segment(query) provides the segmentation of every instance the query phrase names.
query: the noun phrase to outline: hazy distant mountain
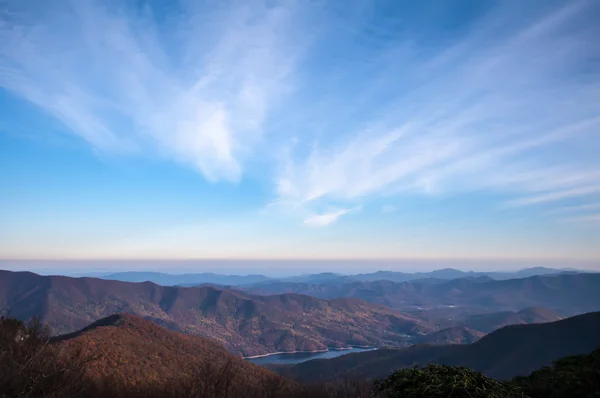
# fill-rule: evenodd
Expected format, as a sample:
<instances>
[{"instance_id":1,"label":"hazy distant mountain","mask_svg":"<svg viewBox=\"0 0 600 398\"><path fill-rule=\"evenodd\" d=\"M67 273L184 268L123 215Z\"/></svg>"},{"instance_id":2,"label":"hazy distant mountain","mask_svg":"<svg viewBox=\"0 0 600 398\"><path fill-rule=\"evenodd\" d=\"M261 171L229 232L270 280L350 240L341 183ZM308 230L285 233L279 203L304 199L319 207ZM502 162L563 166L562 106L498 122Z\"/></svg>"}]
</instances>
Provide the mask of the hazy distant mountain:
<instances>
[{"instance_id":1,"label":"hazy distant mountain","mask_svg":"<svg viewBox=\"0 0 600 398\"><path fill-rule=\"evenodd\" d=\"M300 283L319 284L323 284L333 282L341 282L352 278L352 276L344 275L336 273L328 272L322 272L324 273L295 276L283 278L279 278L275 281L281 282Z\"/></svg>"},{"instance_id":2,"label":"hazy distant mountain","mask_svg":"<svg viewBox=\"0 0 600 398\"><path fill-rule=\"evenodd\" d=\"M154 272L122 272L120 273L107 274L98 277L102 279L111 280L116 280L126 282L144 282L149 281L160 285L167 286L184 285L188 286L204 284L223 285L230 285L232 286L246 284L252 284L267 281L272 279L263 275L223 275L211 273L185 274L177 275Z\"/></svg>"},{"instance_id":3,"label":"hazy distant mountain","mask_svg":"<svg viewBox=\"0 0 600 398\"><path fill-rule=\"evenodd\" d=\"M174 287L160 286L150 282L135 283L89 278L73 278L58 276L42 276L27 272L0 271L0 307L8 306L13 316L24 319L37 315L52 326L57 334L75 331L100 318L116 313L127 312L139 315L171 329L212 338L222 343L234 354L255 355L280 351L313 350L352 345L380 346L405 344L410 336L426 334L437 329L433 326L382 306L355 299L323 300L308 296L292 294L265 296L254 296L238 291L208 287Z\"/></svg>"},{"instance_id":4,"label":"hazy distant mountain","mask_svg":"<svg viewBox=\"0 0 600 398\"><path fill-rule=\"evenodd\" d=\"M469 305L490 308L500 308L514 311L529 307L543 307L552 309L566 315L600 310L600 273L578 273L576 274L539 275L526 278L494 281L479 283L462 279L451 281L428 289L428 293L445 303L455 305Z\"/></svg>"},{"instance_id":5,"label":"hazy distant mountain","mask_svg":"<svg viewBox=\"0 0 600 398\"><path fill-rule=\"evenodd\" d=\"M334 379L346 377L361 377L374 378L387 376L399 368L433 363L468 367L499 379L509 379L518 375L526 375L538 368L550 364L555 360L566 356L589 353L600 346L600 312L593 312L549 323L507 326L489 334L472 344L436 345L416 345L408 348L386 349L350 354L331 359L312 360L295 365L272 367L281 374L302 381L312 381Z\"/></svg>"},{"instance_id":6,"label":"hazy distant mountain","mask_svg":"<svg viewBox=\"0 0 600 398\"><path fill-rule=\"evenodd\" d=\"M574 269L555 269L543 267L532 267L513 272L495 272L483 273L494 279L499 280L522 278L539 275L567 274L585 273L590 271L582 271Z\"/></svg>"},{"instance_id":7,"label":"hazy distant mountain","mask_svg":"<svg viewBox=\"0 0 600 398\"><path fill-rule=\"evenodd\" d=\"M573 273L579 271L562 269L554 269L542 267L534 267L512 272L487 272L465 271L449 268L431 271L432 272L420 272L410 273L390 271L380 271L372 273L353 275L347 278L359 281L368 281L387 280L397 282L403 282L431 278L435 279L450 280L462 278L472 278L485 277L497 280L503 280L530 277L536 275L546 275L564 273Z\"/></svg>"},{"instance_id":8,"label":"hazy distant mountain","mask_svg":"<svg viewBox=\"0 0 600 398\"><path fill-rule=\"evenodd\" d=\"M394 282L385 280L367 281L347 281L339 283L316 284L285 282L276 281L257 284L250 287L240 287L254 293L272 294L283 293L299 293L321 298L348 297L357 298L403 310L418 308L433 308L447 306L468 307L480 312L507 311L517 311L529 307L546 307L568 315L592 311L600 309L600 273L579 273L577 274L557 274L505 280L491 280L486 276L464 278L436 283L415 281L407 282Z\"/></svg>"},{"instance_id":9,"label":"hazy distant mountain","mask_svg":"<svg viewBox=\"0 0 600 398\"><path fill-rule=\"evenodd\" d=\"M372 273L354 275L350 277L356 281L375 281L384 280L396 282L401 282L432 278L445 280L465 277L471 275L471 273L453 269L443 269L430 272L420 272L410 273L391 271L379 271Z\"/></svg>"},{"instance_id":10,"label":"hazy distant mountain","mask_svg":"<svg viewBox=\"0 0 600 398\"><path fill-rule=\"evenodd\" d=\"M449 268L426 272L409 273L392 271L379 271L372 273L353 275L345 275L337 273L327 272L281 278L274 278L261 275L225 275L210 273L172 274L156 272L149 272L133 271L114 273L101 273L74 275L84 277L97 277L102 279L117 280L127 282L143 282L147 281L166 286L193 286L207 284L230 286L259 287L253 285L273 283L335 284L356 281L362 281L366 282L383 280L396 282L417 281L421 283L440 283L444 281L462 278L467 278L479 281L490 279L500 280L529 277L535 275L542 275L564 273L574 273L578 271L571 270L536 267L513 272L477 272L471 271L467 272Z\"/></svg>"},{"instance_id":11,"label":"hazy distant mountain","mask_svg":"<svg viewBox=\"0 0 600 398\"><path fill-rule=\"evenodd\" d=\"M537 275L574 274L580 271L535 267L513 272L485 272L465 271L449 268L425 272L408 273L393 271L379 271L371 273L352 275L344 275L333 273L324 273L284 278L275 278L255 283L240 284L240 288L257 293L267 293L267 294L292 292L306 294L311 294L311 290L317 292L322 292L323 296L312 294L318 297L341 297L345 295L335 290L343 290L345 286L358 286L357 282L395 282L399 283L406 282L413 282L421 284L439 284L458 279L469 280L475 282L489 282L495 280L503 280L524 278Z\"/></svg>"}]
</instances>

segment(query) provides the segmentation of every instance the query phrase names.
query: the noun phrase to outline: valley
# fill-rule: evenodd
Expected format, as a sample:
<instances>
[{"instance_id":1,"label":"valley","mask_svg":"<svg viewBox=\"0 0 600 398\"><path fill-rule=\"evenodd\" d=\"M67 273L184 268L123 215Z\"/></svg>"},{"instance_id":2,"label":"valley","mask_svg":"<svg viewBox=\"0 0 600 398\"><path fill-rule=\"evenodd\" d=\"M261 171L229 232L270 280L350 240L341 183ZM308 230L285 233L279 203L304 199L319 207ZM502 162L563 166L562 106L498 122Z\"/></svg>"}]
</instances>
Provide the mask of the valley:
<instances>
[{"instance_id":1,"label":"valley","mask_svg":"<svg viewBox=\"0 0 600 398\"><path fill-rule=\"evenodd\" d=\"M268 385L280 391L297 391L296 384L322 386L349 379L368 385L367 381L387 376L397 370L434 363L445 366L465 366L495 379L506 380L529 373L561 357L588 353L600 345L600 315L598 299L599 273L559 273L529 276L520 279L460 278L447 281L431 280L349 282L327 274L328 282L306 288L305 282L285 282L286 292L270 294L247 285L162 286L151 282L129 282L87 277L44 276L28 272L0 271L0 306L12 316L25 321L38 319L49 327L52 346L63 360L94 358L86 370L89 381L108 377L112 382L154 386L155 392L168 387L173 379L180 388L190 389L198 383L206 388L222 388L223 377L242 391L262 391ZM259 282L262 290L280 291L281 281ZM322 275L303 278L322 279Z\"/></svg>"}]
</instances>

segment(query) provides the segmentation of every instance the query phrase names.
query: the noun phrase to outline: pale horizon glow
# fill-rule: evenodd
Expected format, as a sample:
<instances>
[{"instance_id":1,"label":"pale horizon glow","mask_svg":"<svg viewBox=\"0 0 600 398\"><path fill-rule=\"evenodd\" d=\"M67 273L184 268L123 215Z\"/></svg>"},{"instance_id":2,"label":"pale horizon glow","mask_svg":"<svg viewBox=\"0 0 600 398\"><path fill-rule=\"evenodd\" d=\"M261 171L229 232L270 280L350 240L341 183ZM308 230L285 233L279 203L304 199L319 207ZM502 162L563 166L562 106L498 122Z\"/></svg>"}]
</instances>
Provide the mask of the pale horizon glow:
<instances>
[{"instance_id":1,"label":"pale horizon glow","mask_svg":"<svg viewBox=\"0 0 600 398\"><path fill-rule=\"evenodd\" d=\"M571 261L600 262L600 31L600 3L596 1L464 2L330 1L264 0L103 2L98 0L55 2L43 5L16 0L0 0L0 225L0 259L297 259L426 260Z\"/></svg>"},{"instance_id":2,"label":"pale horizon glow","mask_svg":"<svg viewBox=\"0 0 600 398\"><path fill-rule=\"evenodd\" d=\"M278 277L325 273L330 272L346 275L384 271L391 271L411 273L418 272L428 272L450 268L468 272L512 272L535 267L543 267L557 269L573 269L581 271L600 272L600 261L582 261L547 259L399 259L287 259L154 259L150 260L130 259L92 260L88 259L24 260L10 260L0 259L0 269L15 271L28 271L48 275L57 275L76 276L124 272L156 272L177 275L189 273L202 273L206 272L223 275L241 275L262 274L268 276Z\"/></svg>"}]
</instances>

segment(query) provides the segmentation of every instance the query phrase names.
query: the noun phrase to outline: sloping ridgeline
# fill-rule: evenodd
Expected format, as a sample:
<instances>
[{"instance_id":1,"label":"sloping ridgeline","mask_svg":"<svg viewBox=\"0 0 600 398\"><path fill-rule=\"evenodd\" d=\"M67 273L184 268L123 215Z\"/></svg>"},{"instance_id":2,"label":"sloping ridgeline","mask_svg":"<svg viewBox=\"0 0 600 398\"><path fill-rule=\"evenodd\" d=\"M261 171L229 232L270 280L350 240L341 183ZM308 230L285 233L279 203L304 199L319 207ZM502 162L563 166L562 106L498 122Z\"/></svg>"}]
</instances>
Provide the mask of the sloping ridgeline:
<instances>
[{"instance_id":1,"label":"sloping ridgeline","mask_svg":"<svg viewBox=\"0 0 600 398\"><path fill-rule=\"evenodd\" d=\"M406 348L380 350L351 354L332 359L307 361L293 366L275 366L269 367L282 375L304 382L309 382L347 378L377 378L384 377L401 368L432 363L466 367L482 372L487 376L503 380L526 375L543 366L550 365L553 361L566 356L589 353L600 346L600 312L593 312L549 323L507 326L489 334L472 344L437 345L421 344Z\"/></svg>"},{"instance_id":2,"label":"sloping ridgeline","mask_svg":"<svg viewBox=\"0 0 600 398\"><path fill-rule=\"evenodd\" d=\"M251 295L239 291L209 287L167 287L148 282L133 283L87 278L73 278L58 276L41 276L33 273L0 271L0 304L10 308L11 315L23 320L38 316L52 327L55 334L68 333L78 330L99 319L117 313L132 313L174 330L211 338L223 344L231 353L248 356L277 352L324 350L328 347L404 345L411 336L425 335L436 330L434 326L383 306L349 298L326 300L295 294L265 296Z\"/></svg>"}]
</instances>

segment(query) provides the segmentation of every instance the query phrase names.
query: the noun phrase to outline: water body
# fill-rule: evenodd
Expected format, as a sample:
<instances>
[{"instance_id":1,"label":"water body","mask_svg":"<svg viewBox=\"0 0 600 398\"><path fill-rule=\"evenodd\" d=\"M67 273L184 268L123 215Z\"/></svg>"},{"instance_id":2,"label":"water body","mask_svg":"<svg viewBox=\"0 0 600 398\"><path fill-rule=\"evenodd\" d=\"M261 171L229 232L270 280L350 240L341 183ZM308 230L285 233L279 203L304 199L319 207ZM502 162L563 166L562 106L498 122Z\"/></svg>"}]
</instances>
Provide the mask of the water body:
<instances>
[{"instance_id":1,"label":"water body","mask_svg":"<svg viewBox=\"0 0 600 398\"><path fill-rule=\"evenodd\" d=\"M325 352L308 352L286 353L275 354L254 358L248 358L247 360L258 365L273 364L289 365L303 362L314 359L324 359L333 358L352 353L375 350L377 348L359 348L355 347L355 348L340 350L331 349Z\"/></svg>"}]
</instances>

